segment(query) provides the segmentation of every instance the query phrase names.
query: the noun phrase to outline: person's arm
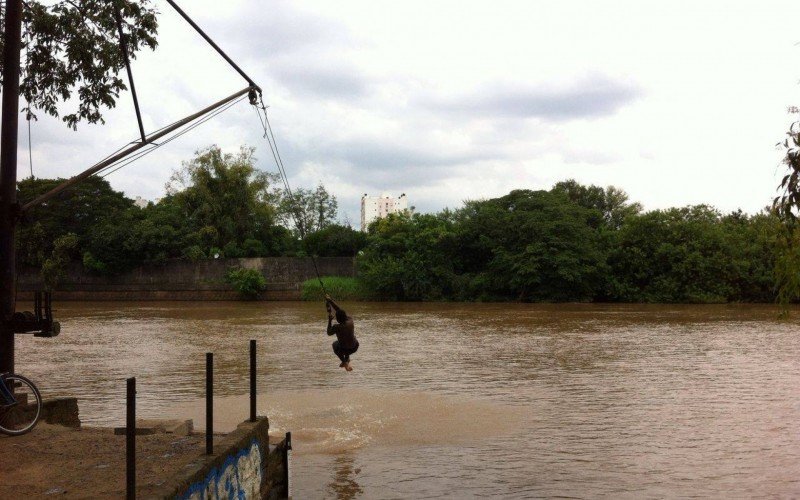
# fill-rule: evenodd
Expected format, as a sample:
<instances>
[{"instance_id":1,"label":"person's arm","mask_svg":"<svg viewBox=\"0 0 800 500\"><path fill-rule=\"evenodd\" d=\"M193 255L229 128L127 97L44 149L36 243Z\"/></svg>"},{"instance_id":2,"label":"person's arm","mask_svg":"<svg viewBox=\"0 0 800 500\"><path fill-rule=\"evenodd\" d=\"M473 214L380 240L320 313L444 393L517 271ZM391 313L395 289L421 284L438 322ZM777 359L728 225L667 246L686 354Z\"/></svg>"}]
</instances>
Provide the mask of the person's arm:
<instances>
[{"instance_id":1,"label":"person's arm","mask_svg":"<svg viewBox=\"0 0 800 500\"><path fill-rule=\"evenodd\" d=\"M335 332L335 330L332 324L333 315L330 304L326 303L326 308L328 313L328 317L327 334L329 336L333 335Z\"/></svg>"},{"instance_id":2,"label":"person's arm","mask_svg":"<svg viewBox=\"0 0 800 500\"><path fill-rule=\"evenodd\" d=\"M335 334L335 327L332 323L332 319L329 315L327 329L327 335L330 336Z\"/></svg>"},{"instance_id":3,"label":"person's arm","mask_svg":"<svg viewBox=\"0 0 800 500\"><path fill-rule=\"evenodd\" d=\"M341 310L341 308L336 303L330 296L330 295L325 294L326 302L330 305L337 311Z\"/></svg>"}]
</instances>

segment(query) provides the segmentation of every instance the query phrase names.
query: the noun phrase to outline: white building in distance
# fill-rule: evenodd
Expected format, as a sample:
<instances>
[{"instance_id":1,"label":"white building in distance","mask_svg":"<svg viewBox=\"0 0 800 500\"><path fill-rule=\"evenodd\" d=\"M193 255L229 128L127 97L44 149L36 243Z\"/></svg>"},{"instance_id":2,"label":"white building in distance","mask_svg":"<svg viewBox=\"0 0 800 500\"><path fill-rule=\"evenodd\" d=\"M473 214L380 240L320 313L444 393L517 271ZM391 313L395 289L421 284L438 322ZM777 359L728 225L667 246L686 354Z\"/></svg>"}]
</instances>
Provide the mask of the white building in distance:
<instances>
[{"instance_id":1,"label":"white building in distance","mask_svg":"<svg viewBox=\"0 0 800 500\"><path fill-rule=\"evenodd\" d=\"M379 218L383 218L392 213L402 212L408 210L408 205L407 198L405 193L401 194L399 198L392 198L389 194L384 192L378 197L371 197L365 193L361 199L361 230L366 232L370 223Z\"/></svg>"}]
</instances>

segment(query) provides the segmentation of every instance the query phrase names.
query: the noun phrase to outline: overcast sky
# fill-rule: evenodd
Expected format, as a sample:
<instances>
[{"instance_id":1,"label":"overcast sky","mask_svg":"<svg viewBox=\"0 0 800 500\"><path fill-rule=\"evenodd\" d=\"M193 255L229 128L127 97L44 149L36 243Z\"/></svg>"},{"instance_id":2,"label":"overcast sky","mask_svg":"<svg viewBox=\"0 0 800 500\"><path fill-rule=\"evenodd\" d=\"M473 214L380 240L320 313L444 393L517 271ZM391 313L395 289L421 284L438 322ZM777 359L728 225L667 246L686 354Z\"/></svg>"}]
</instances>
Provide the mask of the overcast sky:
<instances>
[{"instance_id":1,"label":"overcast sky","mask_svg":"<svg viewBox=\"0 0 800 500\"><path fill-rule=\"evenodd\" d=\"M768 204L781 173L776 145L792 120L786 106L800 104L800 32L795 28L800 9L798 2L674 1L366 1L184 0L181 6L261 85L292 187L313 187L321 181L339 199L340 215L358 224L360 194L405 193L420 212L460 206L462 200L499 196L515 188L547 189L559 180L574 178L583 183L619 186L648 209L708 202L725 211L739 208L752 213ZM155 0L161 13L158 51L141 55L132 65L147 130L154 130L243 88L246 84L162 0ZM214 143L231 152L243 145L256 146L260 169L276 170L253 109L245 102L107 179L130 197L159 198L171 172L197 150ZM74 133L54 119L43 119L33 125L33 167L36 177L72 176L137 136L138 131L129 94L125 94L103 127L82 124ZM20 178L28 175L27 127L20 130Z\"/></svg>"}]
</instances>

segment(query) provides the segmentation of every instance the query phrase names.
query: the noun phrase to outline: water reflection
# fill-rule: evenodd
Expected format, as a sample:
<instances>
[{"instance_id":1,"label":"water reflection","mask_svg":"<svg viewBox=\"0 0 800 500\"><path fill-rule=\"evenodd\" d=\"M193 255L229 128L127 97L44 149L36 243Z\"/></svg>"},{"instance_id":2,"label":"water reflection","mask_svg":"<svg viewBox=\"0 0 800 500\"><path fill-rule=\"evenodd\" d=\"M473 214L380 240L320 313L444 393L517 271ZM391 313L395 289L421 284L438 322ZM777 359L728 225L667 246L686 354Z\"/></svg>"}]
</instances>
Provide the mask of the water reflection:
<instances>
[{"instance_id":1,"label":"water reflection","mask_svg":"<svg viewBox=\"0 0 800 500\"><path fill-rule=\"evenodd\" d=\"M355 461L353 456L349 454L335 456L333 463L334 475L334 479L328 487L328 491L332 497L342 500L349 500L365 492L356 480L358 476L361 472L360 468L355 467Z\"/></svg>"}]
</instances>

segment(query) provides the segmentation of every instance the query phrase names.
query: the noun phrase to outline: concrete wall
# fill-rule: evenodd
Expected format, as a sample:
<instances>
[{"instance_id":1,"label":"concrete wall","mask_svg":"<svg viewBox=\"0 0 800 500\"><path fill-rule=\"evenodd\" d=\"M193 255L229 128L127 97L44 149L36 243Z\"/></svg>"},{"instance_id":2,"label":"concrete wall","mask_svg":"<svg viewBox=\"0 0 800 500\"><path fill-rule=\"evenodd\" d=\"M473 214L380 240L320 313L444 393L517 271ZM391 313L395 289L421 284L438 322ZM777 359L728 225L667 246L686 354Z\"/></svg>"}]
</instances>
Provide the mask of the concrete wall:
<instances>
[{"instance_id":1,"label":"concrete wall","mask_svg":"<svg viewBox=\"0 0 800 500\"><path fill-rule=\"evenodd\" d=\"M70 266L65 277L60 283L54 295L59 300L237 300L239 296L224 279L230 268L240 267L259 270L267 279L267 291L261 296L261 300L299 300L301 283L316 276L312 258L277 257L269 258L221 259L192 262L176 261L161 265L144 266L122 274L111 276L101 276L88 273L79 265ZM355 276L354 258L320 257L316 262L322 276ZM38 270L26 269L18 274L18 300L32 300L33 291L43 288Z\"/></svg>"},{"instance_id":2,"label":"concrete wall","mask_svg":"<svg viewBox=\"0 0 800 500\"><path fill-rule=\"evenodd\" d=\"M231 498L286 498L285 471L285 462L283 458L282 442L277 445L270 445L268 434L269 424L267 419L262 417L254 423L244 422L232 433L227 435L214 445L215 454L210 456L203 455L193 465L184 477L176 478L172 483L165 485L163 492L158 497L197 500Z\"/></svg>"}]
</instances>

